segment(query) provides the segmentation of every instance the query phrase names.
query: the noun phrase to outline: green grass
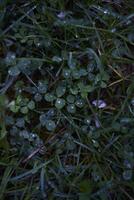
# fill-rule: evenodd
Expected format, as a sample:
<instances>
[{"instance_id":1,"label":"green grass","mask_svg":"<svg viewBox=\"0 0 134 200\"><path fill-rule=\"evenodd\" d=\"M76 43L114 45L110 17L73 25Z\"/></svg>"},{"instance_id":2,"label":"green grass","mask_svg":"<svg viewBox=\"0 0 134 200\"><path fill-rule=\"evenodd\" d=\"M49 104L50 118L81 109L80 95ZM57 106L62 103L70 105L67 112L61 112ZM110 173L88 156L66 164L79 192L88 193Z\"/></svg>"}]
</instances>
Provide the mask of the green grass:
<instances>
[{"instance_id":1,"label":"green grass","mask_svg":"<svg viewBox=\"0 0 134 200\"><path fill-rule=\"evenodd\" d=\"M133 200L134 195L134 113L134 0L102 1L88 0L79 1L71 0L22 1L2 0L0 4L0 199L29 200L57 200L61 199L66 200Z\"/></svg>"}]
</instances>

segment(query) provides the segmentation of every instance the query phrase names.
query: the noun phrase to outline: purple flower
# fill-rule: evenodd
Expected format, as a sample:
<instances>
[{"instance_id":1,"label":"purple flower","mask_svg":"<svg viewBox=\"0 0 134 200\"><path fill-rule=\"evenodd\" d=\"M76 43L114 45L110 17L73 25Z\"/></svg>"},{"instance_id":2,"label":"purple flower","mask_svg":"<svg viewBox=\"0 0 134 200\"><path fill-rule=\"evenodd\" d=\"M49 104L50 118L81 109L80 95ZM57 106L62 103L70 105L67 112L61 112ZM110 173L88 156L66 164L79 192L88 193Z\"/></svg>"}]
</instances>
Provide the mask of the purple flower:
<instances>
[{"instance_id":1,"label":"purple flower","mask_svg":"<svg viewBox=\"0 0 134 200\"><path fill-rule=\"evenodd\" d=\"M95 107L102 108L106 107L106 105L105 101L101 100L95 100L93 101L92 102L92 103Z\"/></svg>"},{"instance_id":2,"label":"purple flower","mask_svg":"<svg viewBox=\"0 0 134 200\"><path fill-rule=\"evenodd\" d=\"M58 15L57 13L57 17L60 19L64 19L66 15L65 12L61 11Z\"/></svg>"}]
</instances>

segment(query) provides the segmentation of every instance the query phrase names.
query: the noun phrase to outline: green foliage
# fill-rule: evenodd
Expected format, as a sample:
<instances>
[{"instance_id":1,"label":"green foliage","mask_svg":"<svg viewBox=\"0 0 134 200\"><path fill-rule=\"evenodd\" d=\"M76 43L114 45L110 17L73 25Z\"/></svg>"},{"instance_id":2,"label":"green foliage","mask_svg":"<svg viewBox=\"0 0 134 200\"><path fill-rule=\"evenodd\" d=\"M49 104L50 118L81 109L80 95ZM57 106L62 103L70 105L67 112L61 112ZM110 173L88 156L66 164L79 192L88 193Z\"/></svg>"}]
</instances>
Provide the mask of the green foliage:
<instances>
[{"instance_id":1,"label":"green foliage","mask_svg":"<svg viewBox=\"0 0 134 200\"><path fill-rule=\"evenodd\" d=\"M120 200L133 199L134 193L133 189L134 163L134 62L134 22L134 0L106 0L102 1L88 0L60 0L45 0L21 1L1 0L0 6L0 102L0 199L22 199L57 200L61 199L70 200L110 200L115 199Z\"/></svg>"}]
</instances>

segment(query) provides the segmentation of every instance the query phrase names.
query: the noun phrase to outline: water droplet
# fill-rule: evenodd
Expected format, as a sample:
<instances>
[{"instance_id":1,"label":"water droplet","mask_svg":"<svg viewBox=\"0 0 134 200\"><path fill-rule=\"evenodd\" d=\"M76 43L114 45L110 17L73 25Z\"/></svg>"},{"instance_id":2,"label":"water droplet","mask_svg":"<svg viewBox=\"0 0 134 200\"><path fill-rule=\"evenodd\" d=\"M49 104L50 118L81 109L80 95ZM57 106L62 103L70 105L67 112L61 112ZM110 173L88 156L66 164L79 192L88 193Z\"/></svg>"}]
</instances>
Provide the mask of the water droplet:
<instances>
[{"instance_id":1,"label":"water droplet","mask_svg":"<svg viewBox=\"0 0 134 200\"><path fill-rule=\"evenodd\" d=\"M109 11L108 10L104 10L103 13L105 14L109 14Z\"/></svg>"},{"instance_id":2,"label":"water droplet","mask_svg":"<svg viewBox=\"0 0 134 200\"><path fill-rule=\"evenodd\" d=\"M84 123L87 125L90 125L91 123L91 117L88 117L84 119Z\"/></svg>"},{"instance_id":3,"label":"water droplet","mask_svg":"<svg viewBox=\"0 0 134 200\"><path fill-rule=\"evenodd\" d=\"M62 75L63 73L63 77L67 79L70 78L71 72L69 69L64 69Z\"/></svg>"},{"instance_id":4,"label":"water droplet","mask_svg":"<svg viewBox=\"0 0 134 200\"><path fill-rule=\"evenodd\" d=\"M116 32L116 28L114 28L112 29L111 30L112 33Z\"/></svg>"},{"instance_id":5,"label":"water droplet","mask_svg":"<svg viewBox=\"0 0 134 200\"><path fill-rule=\"evenodd\" d=\"M78 38L78 35L76 33L75 37Z\"/></svg>"},{"instance_id":6,"label":"water droplet","mask_svg":"<svg viewBox=\"0 0 134 200\"><path fill-rule=\"evenodd\" d=\"M42 46L41 45L41 42L37 42L36 45L38 47Z\"/></svg>"},{"instance_id":7,"label":"water droplet","mask_svg":"<svg viewBox=\"0 0 134 200\"><path fill-rule=\"evenodd\" d=\"M99 143L95 140L92 140L94 146L97 148L99 147Z\"/></svg>"}]
</instances>

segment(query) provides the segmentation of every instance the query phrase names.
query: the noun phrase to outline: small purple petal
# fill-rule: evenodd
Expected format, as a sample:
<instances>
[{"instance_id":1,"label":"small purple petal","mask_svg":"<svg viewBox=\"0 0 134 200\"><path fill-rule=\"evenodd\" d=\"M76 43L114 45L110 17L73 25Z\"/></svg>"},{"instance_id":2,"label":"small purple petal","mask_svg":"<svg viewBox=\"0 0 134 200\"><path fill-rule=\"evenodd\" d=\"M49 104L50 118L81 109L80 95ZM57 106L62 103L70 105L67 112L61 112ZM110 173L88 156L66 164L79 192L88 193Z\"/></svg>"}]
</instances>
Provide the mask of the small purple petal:
<instances>
[{"instance_id":1,"label":"small purple petal","mask_svg":"<svg viewBox=\"0 0 134 200\"><path fill-rule=\"evenodd\" d=\"M100 123L97 117L95 120L95 124L96 128L100 128Z\"/></svg>"},{"instance_id":2,"label":"small purple petal","mask_svg":"<svg viewBox=\"0 0 134 200\"><path fill-rule=\"evenodd\" d=\"M102 108L106 107L106 105L105 101L101 100L95 100L93 101L92 102L92 103L95 107Z\"/></svg>"},{"instance_id":3,"label":"small purple petal","mask_svg":"<svg viewBox=\"0 0 134 200\"><path fill-rule=\"evenodd\" d=\"M58 15L57 13L57 17L61 19L64 19L66 14L64 13L66 12L61 11Z\"/></svg>"}]
</instances>

